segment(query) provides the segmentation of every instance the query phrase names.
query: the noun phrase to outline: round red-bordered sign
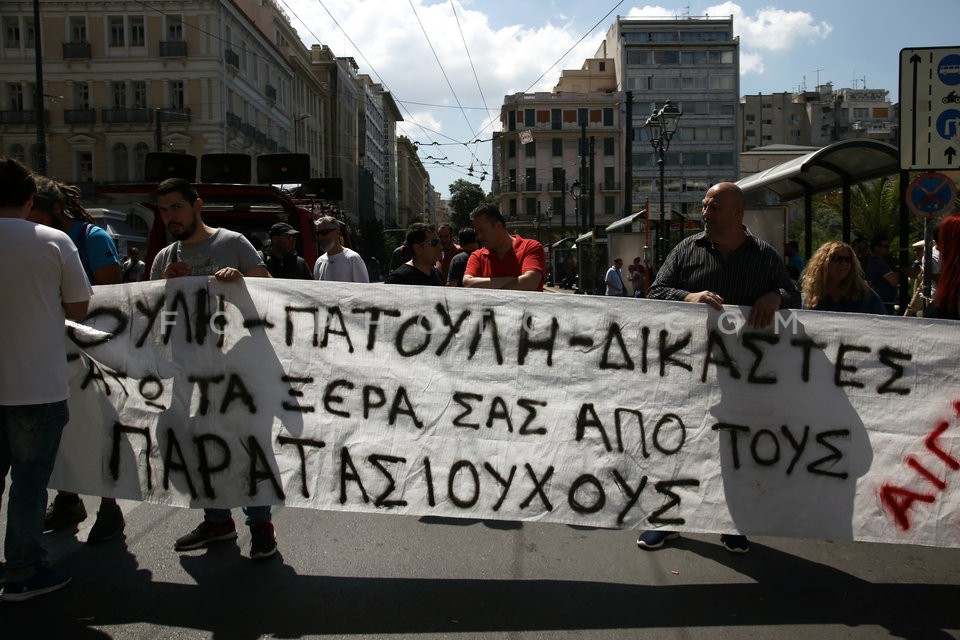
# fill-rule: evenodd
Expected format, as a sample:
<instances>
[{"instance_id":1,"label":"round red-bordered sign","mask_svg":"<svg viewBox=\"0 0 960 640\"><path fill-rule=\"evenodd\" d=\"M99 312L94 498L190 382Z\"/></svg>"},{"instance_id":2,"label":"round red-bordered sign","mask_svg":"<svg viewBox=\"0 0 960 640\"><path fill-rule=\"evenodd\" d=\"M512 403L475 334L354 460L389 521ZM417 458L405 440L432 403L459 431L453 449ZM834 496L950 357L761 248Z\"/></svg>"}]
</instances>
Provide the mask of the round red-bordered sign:
<instances>
[{"instance_id":1,"label":"round red-bordered sign","mask_svg":"<svg viewBox=\"0 0 960 640\"><path fill-rule=\"evenodd\" d=\"M916 215L923 218L935 218L954 211L957 194L957 187L951 178L939 172L927 172L916 177L907 188L906 197L906 203L909 209Z\"/></svg>"}]
</instances>

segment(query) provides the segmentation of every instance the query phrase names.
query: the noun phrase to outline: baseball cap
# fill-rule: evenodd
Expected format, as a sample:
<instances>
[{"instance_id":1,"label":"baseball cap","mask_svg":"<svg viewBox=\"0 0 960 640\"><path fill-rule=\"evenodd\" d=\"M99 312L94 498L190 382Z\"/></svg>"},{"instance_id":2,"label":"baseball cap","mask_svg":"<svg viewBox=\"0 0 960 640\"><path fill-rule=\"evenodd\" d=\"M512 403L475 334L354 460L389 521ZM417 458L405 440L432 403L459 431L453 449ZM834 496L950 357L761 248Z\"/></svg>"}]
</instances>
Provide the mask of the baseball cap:
<instances>
[{"instance_id":1,"label":"baseball cap","mask_svg":"<svg viewBox=\"0 0 960 640\"><path fill-rule=\"evenodd\" d=\"M279 222L272 225L269 231L269 236L282 235L298 235L299 232L295 230L289 223Z\"/></svg>"}]
</instances>

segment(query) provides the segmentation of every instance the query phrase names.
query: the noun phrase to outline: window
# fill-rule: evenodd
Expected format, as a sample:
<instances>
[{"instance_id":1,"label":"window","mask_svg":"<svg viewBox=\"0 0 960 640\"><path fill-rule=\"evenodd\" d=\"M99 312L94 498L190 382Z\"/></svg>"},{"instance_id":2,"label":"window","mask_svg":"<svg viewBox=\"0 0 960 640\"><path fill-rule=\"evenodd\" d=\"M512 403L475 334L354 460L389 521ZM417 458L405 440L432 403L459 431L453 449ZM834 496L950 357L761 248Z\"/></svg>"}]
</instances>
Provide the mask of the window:
<instances>
[{"instance_id":1,"label":"window","mask_svg":"<svg viewBox=\"0 0 960 640\"><path fill-rule=\"evenodd\" d=\"M615 167L604 167L604 177L603 175L604 187L607 189L612 189L616 187L615 173L616 169Z\"/></svg>"},{"instance_id":2,"label":"window","mask_svg":"<svg viewBox=\"0 0 960 640\"><path fill-rule=\"evenodd\" d=\"M631 65L647 65L652 64L653 51L628 50L626 57L626 64Z\"/></svg>"},{"instance_id":3,"label":"window","mask_svg":"<svg viewBox=\"0 0 960 640\"><path fill-rule=\"evenodd\" d=\"M529 217L534 217L536 214L536 206L537 202L536 198L525 198L524 203L525 215Z\"/></svg>"},{"instance_id":4,"label":"window","mask_svg":"<svg viewBox=\"0 0 960 640\"><path fill-rule=\"evenodd\" d=\"M603 140L603 154L606 156L611 156L615 155L615 138L611 137L604 137Z\"/></svg>"},{"instance_id":5,"label":"window","mask_svg":"<svg viewBox=\"0 0 960 640\"><path fill-rule=\"evenodd\" d=\"M516 140L509 140L507 146L507 157L512 158L516 157Z\"/></svg>"},{"instance_id":6,"label":"window","mask_svg":"<svg viewBox=\"0 0 960 640\"><path fill-rule=\"evenodd\" d=\"M524 148L526 157L536 157L536 141L534 141L529 143L522 145Z\"/></svg>"},{"instance_id":7,"label":"window","mask_svg":"<svg viewBox=\"0 0 960 640\"><path fill-rule=\"evenodd\" d=\"M145 177L145 160L150 147L145 143L141 142L136 145L134 149L134 157L133 161L134 171L134 181L143 181Z\"/></svg>"},{"instance_id":8,"label":"window","mask_svg":"<svg viewBox=\"0 0 960 640\"><path fill-rule=\"evenodd\" d=\"M516 113L513 109L507 112L507 121L508 119L507 128L508 131L516 131Z\"/></svg>"},{"instance_id":9,"label":"window","mask_svg":"<svg viewBox=\"0 0 960 640\"><path fill-rule=\"evenodd\" d=\"M122 143L116 143L113 147L111 155L111 172L114 180L121 182L129 182L129 156L127 146Z\"/></svg>"},{"instance_id":10,"label":"window","mask_svg":"<svg viewBox=\"0 0 960 640\"><path fill-rule=\"evenodd\" d=\"M26 33L25 46L31 49L35 47L35 30L34 23L32 17L25 20L25 35Z\"/></svg>"},{"instance_id":11,"label":"window","mask_svg":"<svg viewBox=\"0 0 960 640\"><path fill-rule=\"evenodd\" d=\"M73 105L75 109L89 109L90 105L89 88L88 84L81 82L73 83Z\"/></svg>"},{"instance_id":12,"label":"window","mask_svg":"<svg viewBox=\"0 0 960 640\"><path fill-rule=\"evenodd\" d=\"M604 203L604 215L614 215L617 213L616 208L616 198L612 196L606 196L603 201Z\"/></svg>"},{"instance_id":13,"label":"window","mask_svg":"<svg viewBox=\"0 0 960 640\"><path fill-rule=\"evenodd\" d=\"M524 189L529 191L536 190L536 168L525 168L525 180Z\"/></svg>"},{"instance_id":14,"label":"window","mask_svg":"<svg viewBox=\"0 0 960 640\"><path fill-rule=\"evenodd\" d=\"M869 109L865 108L853 108L853 117L857 119L864 119L869 118Z\"/></svg>"},{"instance_id":15,"label":"window","mask_svg":"<svg viewBox=\"0 0 960 640\"><path fill-rule=\"evenodd\" d=\"M116 109L122 109L126 108L126 87L124 82L112 82L111 85L112 107Z\"/></svg>"},{"instance_id":16,"label":"window","mask_svg":"<svg viewBox=\"0 0 960 640\"><path fill-rule=\"evenodd\" d=\"M7 83L7 92L10 110L15 111L21 111L24 109L23 94L23 89L20 83Z\"/></svg>"},{"instance_id":17,"label":"window","mask_svg":"<svg viewBox=\"0 0 960 640\"><path fill-rule=\"evenodd\" d=\"M562 157L563 153L563 140L560 138L553 138L551 141L552 152L552 156L557 157Z\"/></svg>"},{"instance_id":18,"label":"window","mask_svg":"<svg viewBox=\"0 0 960 640\"><path fill-rule=\"evenodd\" d=\"M653 77L653 89L658 90L679 89L681 84L680 77L676 76L669 77L667 76Z\"/></svg>"},{"instance_id":19,"label":"window","mask_svg":"<svg viewBox=\"0 0 960 640\"><path fill-rule=\"evenodd\" d=\"M748 123L754 123L756 118L755 119L755 114L745 114L745 122Z\"/></svg>"},{"instance_id":20,"label":"window","mask_svg":"<svg viewBox=\"0 0 960 640\"><path fill-rule=\"evenodd\" d=\"M602 118L603 116L603 126L614 126L614 117L613 108L604 108Z\"/></svg>"},{"instance_id":21,"label":"window","mask_svg":"<svg viewBox=\"0 0 960 640\"><path fill-rule=\"evenodd\" d=\"M167 31L167 41L183 41L183 30L182 19L177 16L171 16L168 18Z\"/></svg>"},{"instance_id":22,"label":"window","mask_svg":"<svg viewBox=\"0 0 960 640\"><path fill-rule=\"evenodd\" d=\"M564 178L564 170L560 167L552 167L552 179L551 190L562 190L564 186L563 184ZM559 208L555 206L555 211L559 210Z\"/></svg>"},{"instance_id":23,"label":"window","mask_svg":"<svg viewBox=\"0 0 960 640\"><path fill-rule=\"evenodd\" d=\"M170 83L169 104L170 107L176 109L181 109L185 108L184 81L174 81Z\"/></svg>"},{"instance_id":24,"label":"window","mask_svg":"<svg viewBox=\"0 0 960 640\"><path fill-rule=\"evenodd\" d=\"M605 61L600 61L599 64L599 70L600 72L604 72L606 69Z\"/></svg>"},{"instance_id":25,"label":"window","mask_svg":"<svg viewBox=\"0 0 960 640\"><path fill-rule=\"evenodd\" d=\"M71 43L83 43L87 42L86 22L84 17L73 16L69 18Z\"/></svg>"},{"instance_id":26,"label":"window","mask_svg":"<svg viewBox=\"0 0 960 640\"><path fill-rule=\"evenodd\" d=\"M129 16L130 32L130 47L141 47L145 46L145 35L144 16Z\"/></svg>"},{"instance_id":27,"label":"window","mask_svg":"<svg viewBox=\"0 0 960 640\"><path fill-rule=\"evenodd\" d=\"M4 32L4 48L20 48L21 44L20 28L18 18L14 17L6 17L3 24Z\"/></svg>"},{"instance_id":28,"label":"window","mask_svg":"<svg viewBox=\"0 0 960 640\"><path fill-rule=\"evenodd\" d=\"M679 64L680 58L679 51L673 50L659 50L655 52L655 62L658 64Z\"/></svg>"},{"instance_id":29,"label":"window","mask_svg":"<svg viewBox=\"0 0 960 640\"><path fill-rule=\"evenodd\" d=\"M524 115L524 126L530 127L535 126L535 109L524 109L523 113Z\"/></svg>"},{"instance_id":30,"label":"window","mask_svg":"<svg viewBox=\"0 0 960 640\"><path fill-rule=\"evenodd\" d=\"M550 114L551 130L560 130L562 127L562 114L561 109L551 109Z\"/></svg>"},{"instance_id":31,"label":"window","mask_svg":"<svg viewBox=\"0 0 960 640\"><path fill-rule=\"evenodd\" d=\"M91 151L79 151L75 153L76 179L79 182L89 182L93 181L94 172L93 169L93 155Z\"/></svg>"},{"instance_id":32,"label":"window","mask_svg":"<svg viewBox=\"0 0 960 640\"><path fill-rule=\"evenodd\" d=\"M143 109L147 108L147 98L146 81L131 81L132 108Z\"/></svg>"},{"instance_id":33,"label":"window","mask_svg":"<svg viewBox=\"0 0 960 640\"><path fill-rule=\"evenodd\" d=\"M578 126L588 122L588 109L584 108L577 108L577 122Z\"/></svg>"},{"instance_id":34,"label":"window","mask_svg":"<svg viewBox=\"0 0 960 640\"><path fill-rule=\"evenodd\" d=\"M124 20L123 16L109 16L110 42L110 47L123 47L125 43L124 34L125 36Z\"/></svg>"},{"instance_id":35,"label":"window","mask_svg":"<svg viewBox=\"0 0 960 640\"><path fill-rule=\"evenodd\" d=\"M735 83L734 76L730 75L721 75L717 76L710 76L709 87L711 89L733 89Z\"/></svg>"}]
</instances>

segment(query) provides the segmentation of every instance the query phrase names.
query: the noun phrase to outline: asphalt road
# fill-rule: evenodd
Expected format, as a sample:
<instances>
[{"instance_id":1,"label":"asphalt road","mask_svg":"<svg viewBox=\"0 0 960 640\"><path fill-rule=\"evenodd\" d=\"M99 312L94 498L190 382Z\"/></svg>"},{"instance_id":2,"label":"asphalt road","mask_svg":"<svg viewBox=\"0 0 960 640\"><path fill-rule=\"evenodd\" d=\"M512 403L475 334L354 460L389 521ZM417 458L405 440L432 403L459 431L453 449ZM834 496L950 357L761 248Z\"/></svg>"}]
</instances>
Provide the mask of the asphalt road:
<instances>
[{"instance_id":1,"label":"asphalt road","mask_svg":"<svg viewBox=\"0 0 960 640\"><path fill-rule=\"evenodd\" d=\"M248 560L249 532L241 526L239 541L181 555L172 550L173 540L199 523L200 512L121 500L127 521L125 537L97 546L84 544L98 501L85 498L90 517L75 530L46 534L53 564L73 574L73 582L62 591L22 603L0 603L0 636L5 640L113 638L123 639L388 638L617 638L801 639L960 638L960 550L862 543L756 538L748 556L729 555L719 544L718 536L684 535L670 547L652 552L637 549L635 532L586 529L554 524L503 523L406 517L388 514L345 514L282 507L274 512L281 554L262 563Z\"/></svg>"}]
</instances>

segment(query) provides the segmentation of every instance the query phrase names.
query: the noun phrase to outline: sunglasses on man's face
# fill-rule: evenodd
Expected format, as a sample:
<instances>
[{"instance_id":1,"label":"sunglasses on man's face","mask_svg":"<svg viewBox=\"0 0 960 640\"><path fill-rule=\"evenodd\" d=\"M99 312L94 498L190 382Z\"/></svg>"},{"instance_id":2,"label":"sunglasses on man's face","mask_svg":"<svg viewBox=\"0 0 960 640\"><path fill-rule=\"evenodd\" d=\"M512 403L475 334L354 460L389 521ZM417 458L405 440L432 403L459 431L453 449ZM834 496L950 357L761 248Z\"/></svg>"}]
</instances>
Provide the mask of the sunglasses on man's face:
<instances>
[{"instance_id":1,"label":"sunglasses on man's face","mask_svg":"<svg viewBox=\"0 0 960 640\"><path fill-rule=\"evenodd\" d=\"M318 235L325 236L337 230L338 229L332 228L328 228L324 229L317 229L317 231Z\"/></svg>"}]
</instances>

